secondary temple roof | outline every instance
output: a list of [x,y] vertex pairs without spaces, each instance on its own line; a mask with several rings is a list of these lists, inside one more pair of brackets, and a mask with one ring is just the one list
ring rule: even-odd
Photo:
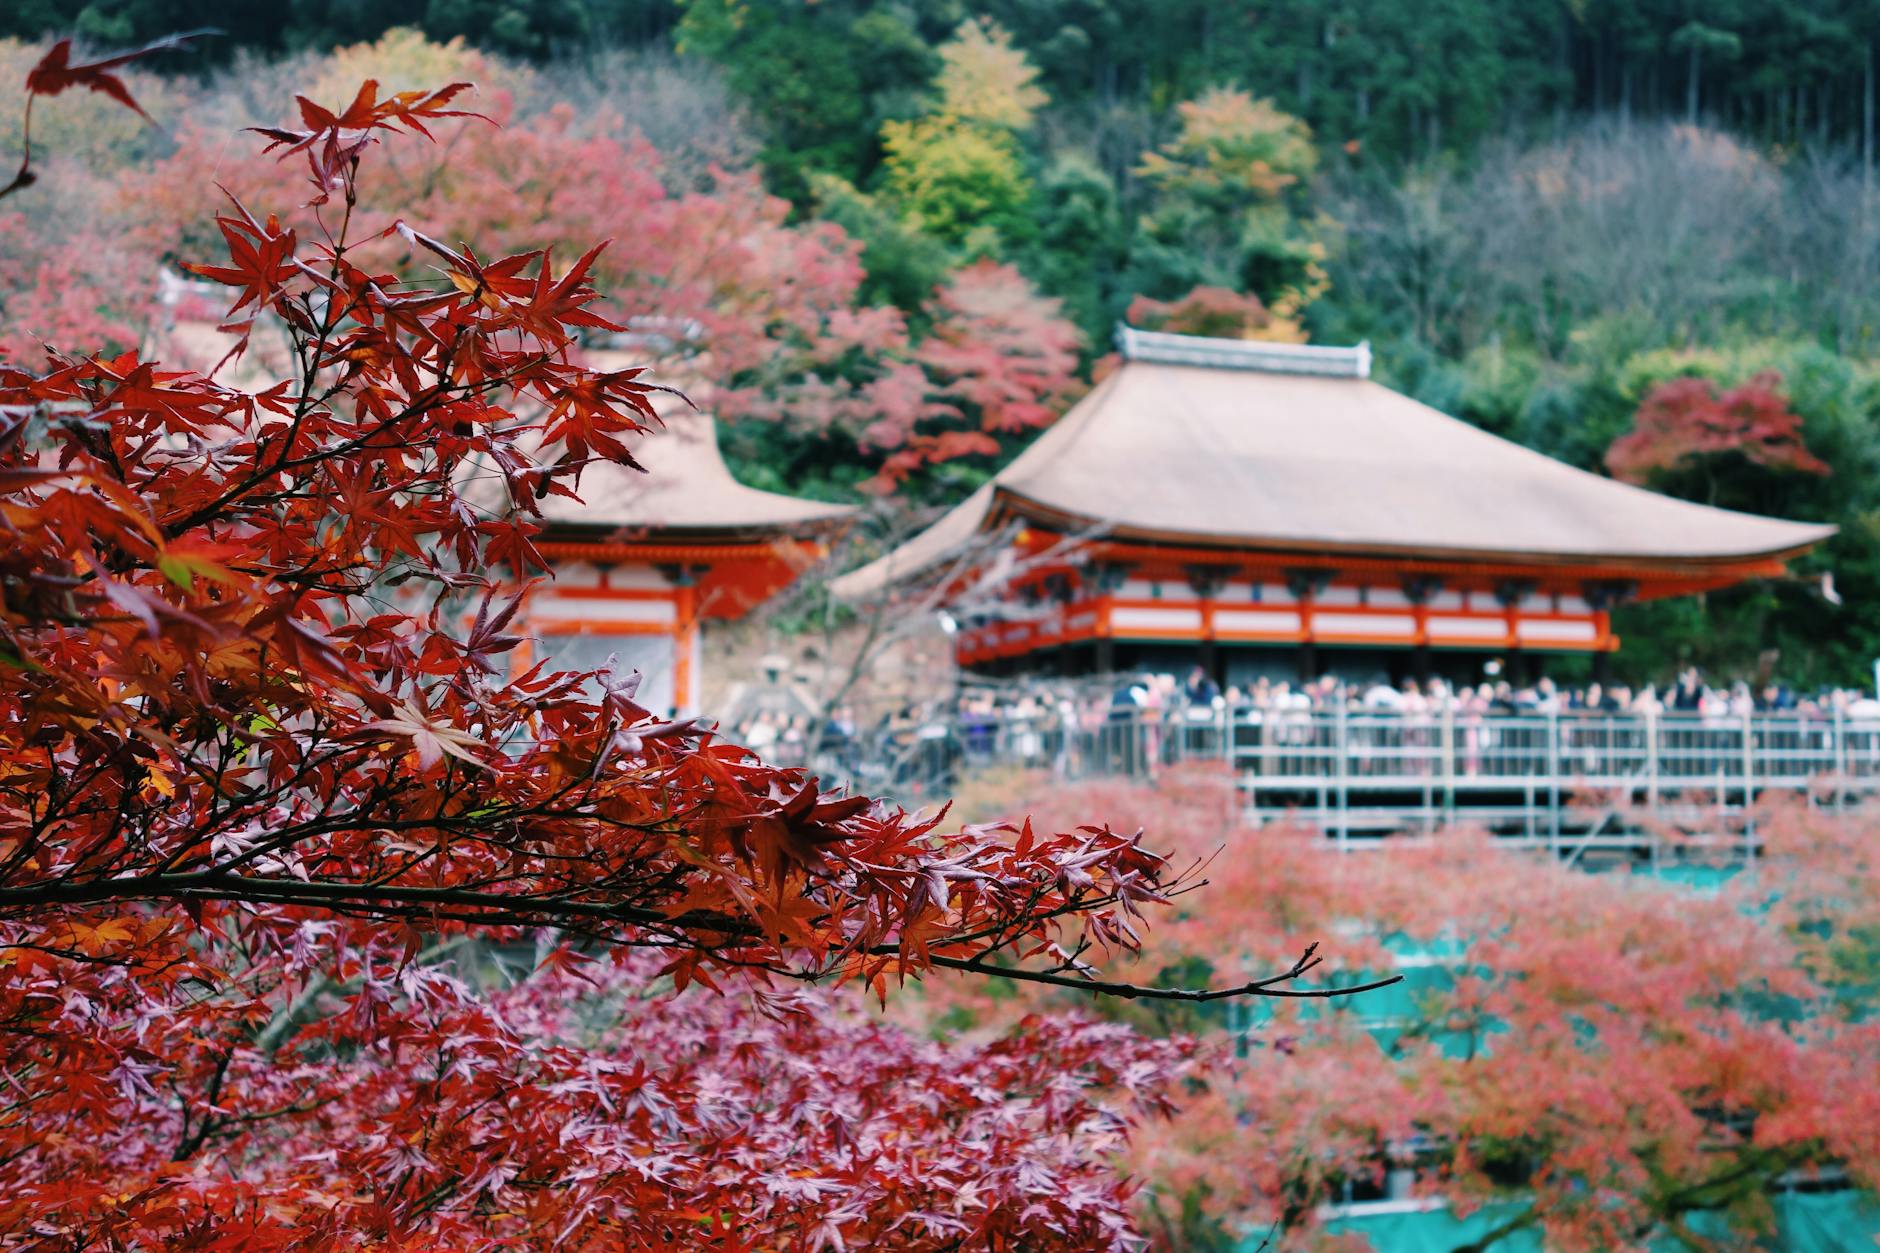
[[1066,530],[1101,528],[1105,539],[1300,553],[1358,553],[1444,559],[1692,566],[1791,556],[1830,536],[1835,528],[1750,515],[1677,500],[1572,467],[1448,416],[1369,379],[1370,349],[1309,347],[1121,330],[1122,364],[985,487],[904,546],[838,581],[838,593],[857,597],[945,561],[997,514]]
[[[747,486],[735,480],[720,453],[715,419],[672,397],[655,397],[663,422],[629,443],[645,473],[602,461],[584,467],[577,490],[582,500],[549,495],[538,502],[551,532],[640,532],[710,538],[756,533],[800,533],[819,529],[853,512],[851,506],[808,500]],[[640,363],[632,352],[599,348],[588,353],[589,363],[599,368],[622,368]]]
[[714,419],[678,405],[662,405],[663,425],[630,442],[635,457],[647,470],[643,473],[609,463],[594,463],[585,468],[577,488],[581,501],[551,495],[539,501],[546,522],[555,533],[572,530],[670,532],[698,536],[752,532],[810,530],[848,515],[851,506],[808,500],[754,488],[736,481],[720,453]]
[[[599,461],[584,468],[578,490],[582,500],[547,495],[538,502],[550,530],[574,538],[610,538],[615,534],[682,540],[740,540],[815,532],[853,512],[851,506],[808,500],[750,487],[737,481],[723,460],[714,418],[670,397],[655,398],[664,423],[626,441],[646,473]],[[205,372],[222,360],[236,341],[212,321],[181,316],[160,334],[158,345],[164,357]],[[236,386],[261,387],[292,372],[272,341],[262,336],[220,377]],[[598,368],[624,368],[641,362],[633,352],[598,348],[587,353],[589,362]],[[187,295],[190,285],[172,282],[169,288]]]

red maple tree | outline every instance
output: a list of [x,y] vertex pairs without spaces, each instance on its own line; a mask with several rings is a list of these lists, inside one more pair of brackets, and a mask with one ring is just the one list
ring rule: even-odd
[[1273,324],[1274,318],[1267,306],[1255,295],[1207,285],[1199,285],[1177,300],[1162,302],[1140,294],[1129,305],[1124,318],[1130,325],[1175,333],[1225,338],[1256,338]]
[[299,125],[263,130],[269,148],[305,168],[314,194],[289,222],[234,199],[217,222],[228,260],[190,268],[233,291],[227,326],[284,335],[291,369],[249,388],[126,354],[0,365],[0,941],[0,1227],[32,1247],[806,1247],[891,1241],[911,1248],[1127,1245],[1129,1191],[1109,1157],[1134,1110],[1152,1109],[1188,1050],[1082,1020],[1038,1021],[1003,1041],[945,1050],[860,1020],[803,982],[852,981],[876,991],[940,967],[1145,998],[1285,994],[1296,967],[1207,993],[1093,980],[1086,955],[1137,943],[1141,912],[1189,883],[1133,836],[1093,824],[1051,834],[1028,825],[951,829],[760,761],[699,725],[659,721],[635,703],[632,676],[511,670],[513,602],[494,594],[503,571],[540,568],[532,516],[544,496],[578,492],[585,465],[630,459],[657,389],[642,369],[594,370],[579,364],[579,337],[618,328],[597,309],[601,244],[560,265],[547,250],[488,256],[396,220],[366,226],[358,177],[383,137],[452,123],[463,85],[382,97],[370,82],[343,108],[301,102]]
[[1766,469],[1821,475],[1830,474],[1830,467],[1810,452],[1802,436],[1803,418],[1791,411],[1779,373],[1765,370],[1737,387],[1720,392],[1713,380],[1689,375],[1655,384],[1640,405],[1631,430],[1617,438],[1606,452],[1606,465],[1616,478],[1641,485],[1669,476],[1693,471],[1702,478],[1702,491],[1710,503],[1716,503],[1718,461],[1734,457]]
[[[490,108],[507,124],[500,132],[473,118],[437,122],[437,145],[403,144],[359,171],[361,230],[368,237],[398,216],[421,222],[441,241],[474,240],[488,250],[513,254],[547,247],[578,253],[600,238],[614,241],[593,263],[599,311],[632,332],[633,349],[671,378],[683,378],[694,401],[726,420],[749,418],[789,425],[806,436],[833,433],[854,441],[868,460],[885,463],[870,487],[890,489],[919,465],[998,452],[998,436],[1049,424],[1070,399],[1077,363],[1078,331],[1016,269],[987,263],[964,268],[936,291],[923,319],[932,329],[914,336],[899,309],[863,304],[860,245],[831,222],[791,221],[789,203],[766,192],[756,172],[713,169],[699,182],[675,186],[661,154],[617,117],[580,113],[566,103],[508,123],[509,104],[499,98]],[[119,199],[134,236],[152,251],[184,256],[214,243],[201,211],[210,189],[220,184],[246,199],[264,193],[276,177],[268,161],[229,153],[223,136],[186,123],[176,152],[147,169],[127,172]],[[364,253],[389,271],[405,273],[405,259],[385,249]],[[305,233],[311,224],[289,210],[282,219]]]

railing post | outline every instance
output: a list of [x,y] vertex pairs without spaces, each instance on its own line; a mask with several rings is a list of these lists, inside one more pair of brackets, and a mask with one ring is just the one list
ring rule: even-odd
[[1741,722],[1744,781],[1743,785],[1744,807],[1744,834],[1747,854],[1752,861],[1754,857],[1754,830],[1753,809],[1757,791],[1755,784],[1756,763],[1753,714],[1745,710]]
[[1840,813],[1845,811],[1850,769],[1844,723],[1844,711],[1836,704],[1834,711],[1832,734],[1834,758],[1834,812]]
[[1561,839],[1560,792],[1561,755],[1560,748],[1561,726],[1557,709],[1549,709],[1547,715],[1548,756],[1547,763],[1549,782],[1548,794],[1550,847],[1557,858]]
[[1656,710],[1647,709],[1644,721],[1646,740],[1646,806],[1655,820],[1658,816],[1660,763],[1658,717]]
[[1454,819],[1456,784],[1456,766],[1454,702],[1452,698],[1443,704],[1441,722],[1442,782],[1444,793],[1444,822],[1453,825]]
[[1341,694],[1338,700],[1334,725],[1336,758],[1335,771],[1337,837],[1341,853],[1347,851],[1349,827],[1348,802],[1349,740],[1348,708]]

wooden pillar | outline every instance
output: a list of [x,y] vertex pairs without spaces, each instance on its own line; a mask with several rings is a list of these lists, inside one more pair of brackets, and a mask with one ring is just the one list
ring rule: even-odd
[[1501,580],[1496,586],[1495,595],[1505,612],[1507,634],[1511,642],[1508,653],[1507,681],[1517,688],[1528,681],[1528,658],[1520,647],[1519,624],[1520,603],[1535,590],[1536,584],[1532,579],[1509,578]]
[[673,715],[688,713],[695,675],[696,660],[692,646],[698,611],[697,584],[710,567],[700,564],[676,564],[660,563],[657,567],[673,589],[674,619],[672,626],[673,688]]
[[674,717],[681,716],[693,712],[694,649],[697,591],[695,586],[689,583],[675,589],[675,620],[673,626],[674,688]]
[[1240,568],[1229,564],[1192,564],[1185,571],[1190,588],[1200,602],[1201,630],[1197,662],[1218,686],[1225,687],[1225,675],[1215,634],[1214,614],[1215,602],[1221,591]]

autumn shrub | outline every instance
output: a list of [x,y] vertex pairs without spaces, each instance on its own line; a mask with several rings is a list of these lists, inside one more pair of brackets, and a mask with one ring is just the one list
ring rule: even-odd
[[[1880,983],[1880,857],[1873,817],[1776,804],[1760,817],[1761,854],[1748,866],[1592,873],[1461,831],[1342,854],[1311,830],[1237,826],[1227,773],[1198,771],[1148,787],[1113,781],[1012,789],[1005,803],[1044,821],[1072,814],[1169,833],[1173,857],[1201,860],[1206,887],[1180,897],[1136,953],[1116,960],[1109,976],[1226,984],[1319,937],[1320,977],[1352,979],[1394,969],[1407,984],[1334,1003],[1108,1004],[1104,1010],[1152,1035],[1199,1038],[1212,1066],[1173,1120],[1146,1128],[1129,1149],[1148,1229],[1174,1248],[1272,1235],[1283,1247],[1335,1247],[1354,1238],[1332,1234],[1323,1205],[1384,1194],[1389,1170],[1414,1172],[1416,1192],[1467,1212],[1492,1201],[1516,1203],[1509,1230],[1538,1229],[1551,1249],[1637,1248],[1705,1213],[1746,1241],[1771,1231],[1771,1192],[1798,1177],[1880,1189],[1880,1021],[1869,1008]],[[943,1034],[988,1032],[1059,1001],[1054,994],[949,981],[929,985],[900,1012],[927,1013]]]

